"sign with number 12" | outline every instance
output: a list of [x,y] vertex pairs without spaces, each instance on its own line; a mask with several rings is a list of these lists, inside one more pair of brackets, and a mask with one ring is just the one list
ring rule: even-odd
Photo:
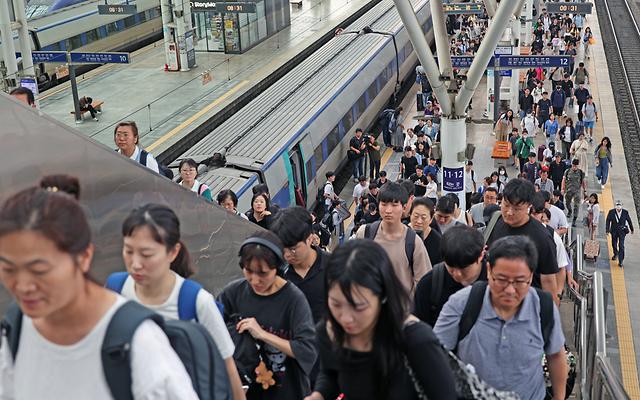
[[455,168],[451,168],[443,167],[443,190],[450,192],[459,192],[464,190],[464,167]]

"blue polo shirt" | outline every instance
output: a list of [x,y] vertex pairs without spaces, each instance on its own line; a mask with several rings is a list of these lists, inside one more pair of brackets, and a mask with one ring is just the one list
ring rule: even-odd
[[[519,394],[522,400],[542,400],[545,396],[545,384],[541,360],[543,354],[555,354],[563,350],[565,341],[558,309],[554,306],[554,326],[547,345],[545,349],[540,323],[540,302],[537,292],[531,287],[515,316],[507,321],[502,320],[493,309],[490,298],[490,289],[487,287],[482,307],[477,321],[469,333],[458,345],[457,354],[463,362],[474,366],[478,376],[497,389],[513,391]],[[470,294],[471,285],[451,296],[443,308],[433,331],[447,349],[455,349],[457,342],[460,319]]]

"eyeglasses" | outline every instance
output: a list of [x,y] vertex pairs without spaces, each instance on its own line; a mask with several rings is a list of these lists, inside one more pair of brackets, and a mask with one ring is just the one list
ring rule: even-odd
[[520,290],[524,289],[530,285],[532,276],[527,279],[521,279],[511,280],[501,277],[496,277],[492,276],[491,279],[494,281],[495,285],[502,289],[506,289],[511,284],[516,290]]
[[300,244],[300,242],[295,245],[290,247],[285,247],[284,250],[283,254],[286,254],[286,252],[290,252],[291,254],[295,256],[297,253],[298,248]]

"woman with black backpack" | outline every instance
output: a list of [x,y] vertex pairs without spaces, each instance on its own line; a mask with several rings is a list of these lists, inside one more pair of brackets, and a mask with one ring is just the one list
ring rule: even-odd
[[[91,230],[81,206],[73,196],[54,186],[43,188],[28,188],[8,198],[0,210],[0,281],[16,300],[3,319],[0,352],[0,399],[123,399],[116,392],[125,392],[132,399],[198,399],[185,368],[159,325],[151,320],[145,320],[136,326],[124,353],[104,352],[112,347],[102,347],[110,338],[112,323],[128,318],[129,304],[124,298],[100,286],[90,275],[94,246],[91,240]],[[121,356],[131,372],[125,376],[128,383],[110,379],[119,371],[107,367]]]
[[348,400],[383,400],[392,399],[415,400],[428,398],[442,400],[457,399],[454,376],[448,363],[447,357],[430,327],[409,313],[410,299],[395,274],[389,258],[383,248],[371,240],[352,240],[337,248],[331,256],[326,272],[328,288],[328,307],[330,311],[324,321],[318,325],[318,344],[320,348],[321,368],[314,390],[305,400],[333,400],[342,393]]

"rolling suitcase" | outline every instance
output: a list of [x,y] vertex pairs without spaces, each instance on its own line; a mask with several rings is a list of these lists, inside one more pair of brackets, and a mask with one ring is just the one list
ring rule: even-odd
[[595,261],[599,255],[600,253],[600,245],[598,241],[586,239],[584,243],[584,255],[585,259],[589,259]]

